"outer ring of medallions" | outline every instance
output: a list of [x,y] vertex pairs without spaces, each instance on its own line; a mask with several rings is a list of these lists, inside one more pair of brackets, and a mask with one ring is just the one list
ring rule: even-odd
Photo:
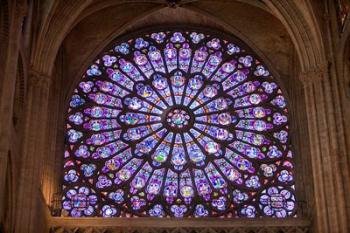
[[[161,116],[161,120],[163,124],[164,127],[169,131],[175,133],[182,133],[187,132],[193,127],[195,120],[195,116],[192,111],[188,107],[181,105],[174,105],[168,108],[169,109],[164,110]],[[170,125],[167,121],[168,114],[174,110],[176,109],[181,110],[182,110],[186,112],[189,115],[190,119],[188,120],[188,124],[186,125],[182,128],[177,128]]]

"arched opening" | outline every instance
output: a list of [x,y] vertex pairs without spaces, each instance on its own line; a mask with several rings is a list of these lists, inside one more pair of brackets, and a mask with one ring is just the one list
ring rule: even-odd
[[20,121],[19,123],[21,116],[22,118],[24,108],[25,92],[25,79],[24,68],[21,53],[19,56],[17,68],[17,74],[15,86],[14,100],[13,103],[13,110],[12,121],[15,128],[16,130],[20,129],[18,128]]
[[[9,23],[9,8],[7,0],[1,1],[0,16],[0,49],[1,53],[0,60],[0,73],[4,74],[6,67],[8,50],[9,36],[9,30],[10,32]],[[5,162],[1,164],[0,193],[0,232],[5,232],[7,229],[8,217],[7,219],[6,212],[10,209],[7,203],[9,194],[5,191],[8,189],[8,181],[9,177],[7,177],[7,165],[8,167],[7,160],[7,149],[2,151],[5,158],[0,160]],[[0,78],[0,83],[3,83],[5,78],[3,74]],[[0,96],[2,96],[3,91],[3,87],[0,85]]]
[[14,196],[13,181],[13,176],[12,172],[13,172],[12,168],[13,164],[12,165],[11,151],[9,151],[8,154],[8,162],[6,171],[8,172],[4,175],[6,175],[5,186],[3,203],[4,215],[2,221],[0,225],[0,232],[8,232],[12,231],[13,223],[13,210],[14,204],[13,200]]

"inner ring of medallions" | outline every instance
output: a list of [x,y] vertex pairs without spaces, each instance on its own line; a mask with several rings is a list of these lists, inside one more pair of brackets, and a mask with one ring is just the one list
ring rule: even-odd
[[164,127],[166,127],[169,131],[176,132],[184,132],[188,131],[192,127],[194,123],[195,117],[191,110],[187,107],[180,105],[176,105],[172,106],[166,110],[164,112],[162,116],[162,120]]

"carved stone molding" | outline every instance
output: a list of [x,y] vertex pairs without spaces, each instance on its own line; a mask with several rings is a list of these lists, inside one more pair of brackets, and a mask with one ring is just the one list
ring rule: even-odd
[[305,233],[309,232],[309,227],[305,226],[289,226],[269,227],[265,226],[257,227],[250,227],[245,227],[221,228],[108,228],[88,227],[84,228],[74,227],[53,227],[50,229],[50,233]]
[[39,72],[35,70],[31,69],[30,71],[29,69],[29,74],[28,83],[29,87],[37,87],[44,88],[48,89],[51,81],[51,77],[48,75],[41,72]]
[[324,66],[321,68],[319,68],[307,71],[301,72],[299,75],[299,79],[304,85],[308,85],[313,84],[313,83],[322,81],[322,80],[326,74],[327,70],[328,69]]
[[[189,3],[195,2],[199,0],[165,0],[165,1],[169,7],[175,8],[178,7],[185,5]],[[150,2],[152,2],[151,0]]]
[[310,220],[303,218],[288,218],[284,219],[268,218],[248,219],[250,218],[232,219],[206,218],[178,219],[176,218],[100,218],[92,217],[88,218],[56,217],[49,217],[50,233],[305,233],[309,232],[310,226]]

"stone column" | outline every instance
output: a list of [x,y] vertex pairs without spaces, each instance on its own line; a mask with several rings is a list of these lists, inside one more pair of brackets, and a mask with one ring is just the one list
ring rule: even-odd
[[46,135],[48,124],[47,124],[49,92],[50,76],[35,71],[31,71],[29,75],[27,95],[26,114],[24,126],[23,151],[20,178],[20,184],[17,205],[16,233],[41,232],[48,232],[45,228],[46,210],[42,208],[44,202],[42,196],[40,188],[41,184],[42,169],[45,156],[47,150]]
[[64,88],[62,81],[62,77],[64,77],[64,71],[62,61],[62,54],[63,53],[59,52],[55,63],[55,67],[51,78],[52,80],[50,91],[49,105],[50,113],[47,119],[49,126],[47,132],[47,138],[49,139],[47,143],[48,151],[45,160],[45,164],[43,167],[42,186],[42,190],[44,198],[47,204],[51,203],[53,195],[61,190],[62,171],[63,167],[64,143],[64,137],[63,137],[65,128],[64,119],[65,114],[66,110],[64,106],[64,96],[62,93],[62,88]]
[[336,98],[332,92],[331,77],[327,68],[305,72],[300,75],[305,91],[305,98],[308,122],[309,135],[312,167],[314,192],[314,196],[313,225],[314,232],[323,233],[348,233],[348,224],[346,220],[345,197],[341,172],[339,163],[342,155],[340,152],[342,146],[338,139],[337,130],[337,124],[342,124],[342,122],[337,121],[335,111],[337,104]]
[[[21,33],[21,23],[26,11],[26,5],[20,0],[16,0],[12,1],[7,1],[7,4],[1,2],[0,11],[4,14],[8,15],[8,18],[3,21],[8,21],[7,28],[0,28],[2,34],[0,40],[0,55],[2,58],[0,64],[0,141],[0,224],[2,223],[5,210],[3,204],[9,200],[4,200],[5,192],[6,177],[8,168],[10,150],[14,143],[12,138],[13,128],[12,120],[13,114],[13,102],[15,90],[15,86],[17,71],[18,73],[17,67],[19,56]],[[10,180],[15,180],[16,177],[11,177]],[[12,192],[8,195],[14,195]],[[14,157],[13,152],[11,157]],[[14,158],[12,158],[13,163]]]

